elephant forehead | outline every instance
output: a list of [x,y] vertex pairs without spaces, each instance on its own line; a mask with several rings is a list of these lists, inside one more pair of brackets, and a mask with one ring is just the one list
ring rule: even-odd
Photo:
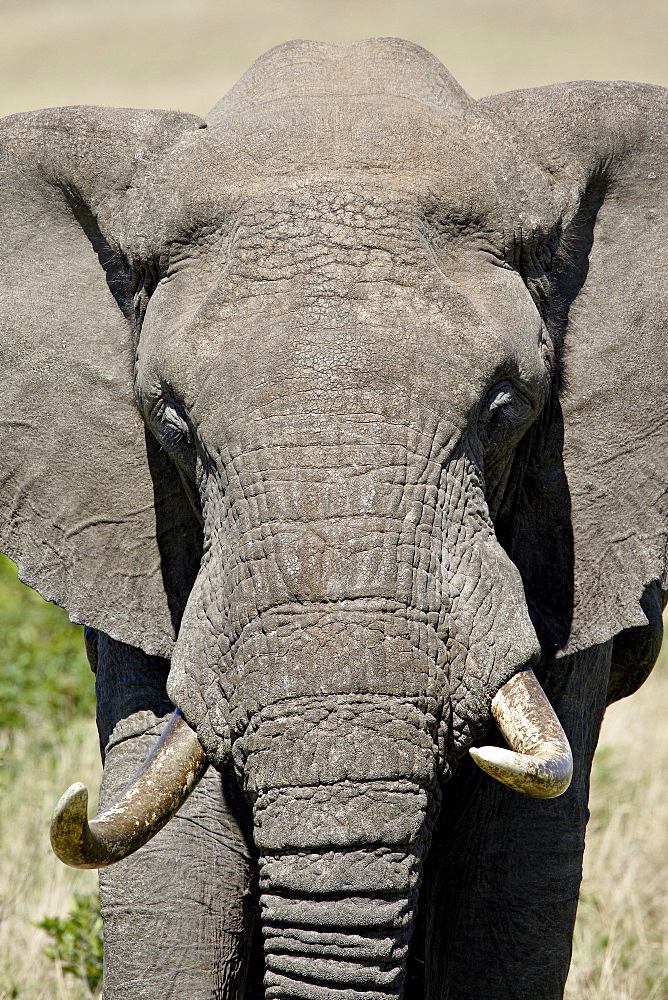
[[[151,234],[137,253],[159,261],[164,277],[149,304],[139,350],[143,376],[156,383],[165,378],[186,401],[234,399],[236,412],[244,414],[276,398],[325,391],[335,407],[339,390],[362,389],[371,383],[383,393],[423,399],[427,408],[460,422],[506,365],[520,362],[533,378],[544,374],[540,357],[540,318],[519,276],[490,262],[480,250],[493,245],[494,261],[504,260],[503,235],[523,228],[528,203],[520,182],[510,184],[514,169],[510,161],[493,169],[482,138],[465,121],[395,97],[377,106],[348,99],[312,105],[289,104],[287,118],[261,107],[245,118],[234,112],[225,128],[191,132],[146,181],[145,200],[135,221],[137,231]],[[430,149],[418,171],[411,151]],[[499,188],[505,184],[513,190],[507,204]],[[378,123],[377,141],[368,137]]]
[[461,425],[490,383],[507,364],[514,365],[521,347],[535,352],[534,367],[541,366],[536,334],[528,346],[507,336],[506,327],[496,327],[481,313],[477,313],[463,295],[453,292],[450,300],[430,302],[410,288],[391,285],[375,298],[356,300],[323,292],[273,288],[269,287],[253,295],[239,294],[239,288],[211,291],[205,304],[166,333],[170,304],[166,290],[162,307],[148,314],[139,347],[140,378],[170,383],[200,421],[209,412],[218,413],[221,402],[235,403],[231,409],[243,419],[259,412],[289,409],[292,413],[332,420],[337,412],[366,411],[390,417],[396,398],[414,402],[419,410]]
[[504,366],[521,364],[532,379],[544,375],[539,351],[541,320],[519,275],[484,261],[474,245],[469,246],[466,275],[450,272],[446,261],[441,267],[428,233],[411,216],[409,203],[394,213],[380,197],[365,198],[360,189],[337,192],[326,184],[298,193],[288,191],[253,208],[224,242],[208,248],[181,246],[149,305],[139,345],[140,376],[150,382],[166,379],[187,402],[234,398],[236,412],[247,412],[278,398],[308,399],[310,412],[317,393],[331,406],[345,394],[372,389],[389,398],[399,394],[422,401],[427,409],[461,420]]
[[382,94],[408,97],[421,102],[455,110],[463,110],[473,101],[434,55],[415,43],[399,38],[374,38],[350,44],[337,44],[300,40],[287,42],[268,51],[255,62],[244,76],[207,116],[207,121],[213,124],[225,116],[231,107],[249,108],[263,103],[290,100],[296,96]]
[[280,176],[314,168],[377,171],[397,174],[442,168],[446,162],[455,164],[470,177],[490,172],[478,169],[471,152],[476,149],[487,166],[496,158],[496,151],[488,145],[492,134],[500,147],[502,141],[494,132],[489,118],[474,113],[454,116],[402,97],[375,96],[300,98],[254,109],[252,114],[235,112],[214,127],[183,138],[179,148],[201,150],[226,171],[230,180]]
[[245,211],[292,185],[295,190],[326,181],[343,191],[352,184],[371,192],[380,186],[389,205],[412,197],[419,210],[430,211],[436,202],[442,214],[458,222],[489,218],[495,227],[512,231],[528,223],[545,200],[546,182],[531,162],[518,161],[514,149],[499,134],[493,117],[483,109],[455,116],[403,98],[372,96],[290,101],[263,106],[240,113],[237,109],[213,128],[190,131],[169,153],[138,171],[125,203],[130,208],[129,233],[143,233],[155,241],[167,240],[208,220],[234,220],[241,205]]

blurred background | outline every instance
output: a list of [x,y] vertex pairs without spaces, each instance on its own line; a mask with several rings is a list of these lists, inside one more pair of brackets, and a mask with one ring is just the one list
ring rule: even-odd
[[668,7],[664,0],[407,0],[105,0],[0,0],[0,114],[66,104],[170,108],[204,114],[264,50],[288,39],[298,37],[341,42],[382,35],[406,37],[425,46],[437,55],[472,96],[572,79],[623,79],[668,84]]
[[[204,114],[265,49],[296,37],[342,42],[383,35],[407,37],[433,51],[473,97],[572,79],[626,79],[668,85],[668,4],[661,0],[294,0],[0,0],[0,116],[47,106],[75,104],[168,108]],[[77,1000],[98,995],[101,965],[100,932],[95,873],[71,871],[55,860],[48,845],[48,823],[54,800],[73,779],[98,787],[100,765],[94,722],[93,678],[84,656],[81,634],[60,611],[17,582],[13,564],[0,557],[0,1000]],[[668,1000],[668,735],[668,669],[665,656],[640,693],[608,710],[594,766],[591,819],[568,1000]]]

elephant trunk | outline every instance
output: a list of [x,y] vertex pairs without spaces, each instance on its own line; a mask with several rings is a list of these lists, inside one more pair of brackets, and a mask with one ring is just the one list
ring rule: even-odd
[[427,717],[417,706],[388,699],[360,700],[351,704],[325,698],[292,714],[283,707],[265,712],[263,720],[235,746],[253,806],[255,839],[260,855],[260,903],[266,962],[265,987],[267,1000],[290,998],[297,1000],[377,1000],[401,997],[407,956],[414,920],[423,861],[438,804],[437,753]]
[[302,1000],[330,1000],[334,996],[354,1000],[380,1000],[401,995],[416,906],[424,848],[409,848],[403,844],[395,846],[381,845],[355,850],[264,852],[260,864],[261,914],[265,944],[265,988],[267,1000],[290,997]]

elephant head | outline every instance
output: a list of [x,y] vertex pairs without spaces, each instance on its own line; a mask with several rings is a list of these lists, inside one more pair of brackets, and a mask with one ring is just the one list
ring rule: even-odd
[[[293,42],[263,56],[205,120],[180,113],[69,108],[13,116],[2,123],[2,542],[26,582],[69,609],[71,617],[172,662],[168,691],[179,712],[154,754],[115,804],[88,826],[84,786],[73,786],[56,811],[53,841],[64,860],[93,868],[126,855],[166,823],[208,764],[234,770],[253,807],[269,997],[325,997],[337,986],[357,997],[399,996],[422,869],[443,780],[496,719],[512,750],[473,747],[475,759],[494,776],[532,795],[563,792],[570,775],[569,745],[530,668],[549,658],[621,636],[611,694],[620,697],[641,682],[654,657],[665,568],[666,346],[664,285],[665,92],[636,84],[570,84],[473,101],[434,58],[411,43],[385,39],[345,47]],[[622,645],[633,629],[647,654],[633,670]]]

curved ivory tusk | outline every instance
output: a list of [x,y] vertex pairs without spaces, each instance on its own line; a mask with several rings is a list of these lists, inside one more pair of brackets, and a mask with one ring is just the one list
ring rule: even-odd
[[559,796],[569,787],[573,769],[572,753],[567,738],[555,713],[532,670],[528,667],[515,675],[499,690],[492,701],[492,714],[501,732],[511,749],[489,746],[469,750],[477,765],[495,779],[531,797],[548,798]]
[[208,762],[195,732],[190,727],[177,709],[171,717],[160,739],[139,769],[112,803],[89,822],[87,818],[88,790],[82,783],[73,784],[60,799],[54,811],[50,831],[52,848],[61,861],[75,868],[97,868],[109,865],[130,855],[155,835],[179,809],[206,771]]

